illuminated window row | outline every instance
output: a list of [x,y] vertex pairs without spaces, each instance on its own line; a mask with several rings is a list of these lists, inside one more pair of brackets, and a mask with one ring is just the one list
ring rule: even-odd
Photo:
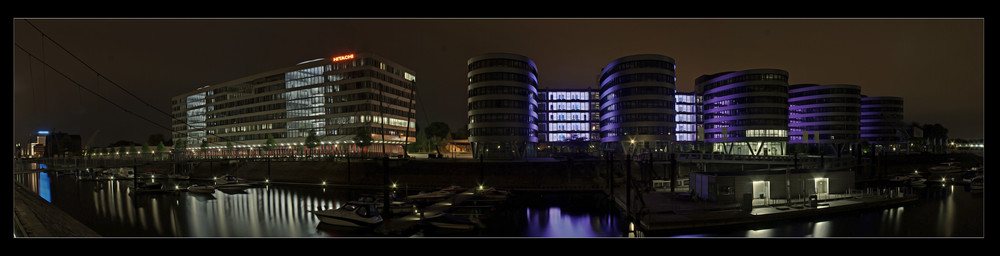
[[548,131],[588,131],[590,127],[590,123],[548,123]]
[[581,91],[582,92],[548,92],[547,99],[550,100],[578,100],[585,101],[590,100],[590,93]]
[[588,110],[589,103],[585,102],[549,102],[548,105],[548,110],[580,110],[584,111]]
[[788,131],[786,130],[760,129],[753,129],[751,130],[745,130],[745,137],[788,137]]
[[567,113],[555,113],[549,112],[547,121],[588,121],[589,119],[590,113],[575,113],[571,112]]
[[549,133],[547,136],[547,141],[554,142],[562,141],[579,140],[591,140],[597,138],[591,138],[589,133]]

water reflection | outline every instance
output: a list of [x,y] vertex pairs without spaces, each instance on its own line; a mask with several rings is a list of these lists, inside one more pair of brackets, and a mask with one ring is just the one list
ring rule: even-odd
[[[51,202],[104,236],[134,236],[227,237],[303,237],[328,236],[317,229],[318,220],[309,212],[338,207],[352,197],[351,191],[332,189],[321,190],[314,187],[278,186],[264,186],[250,188],[238,193],[229,193],[217,190],[213,193],[170,192],[156,193],[134,193],[133,180],[77,181],[71,177],[48,180],[45,172],[14,175],[19,182],[25,184],[34,192],[44,195]],[[169,188],[189,186],[190,181],[157,180]]]
[[[263,186],[251,188],[239,193],[216,191],[212,193],[173,192],[131,195],[133,180],[77,181],[74,176],[40,172],[16,174],[15,180],[105,236],[140,237],[345,237],[374,236],[378,234],[323,225],[310,211],[336,208],[362,193],[371,192],[322,188],[314,186]],[[720,231],[670,235],[674,237],[966,237],[981,237],[983,233],[983,196],[951,184],[943,186],[930,186],[918,191],[923,199],[911,205],[799,220],[792,220]],[[521,200],[529,203],[519,203],[497,216],[492,232],[469,235],[476,236],[553,237],[620,237],[633,234],[617,215],[606,210],[606,206],[592,203],[600,196],[554,196],[522,195]],[[192,181],[159,180],[166,187],[187,187]],[[649,235],[635,232],[636,237]]]
[[618,228],[617,219],[610,215],[596,215],[588,213],[578,213],[576,214],[563,212],[561,208],[557,207],[550,207],[542,209],[525,208],[525,216],[527,220],[526,225],[525,236],[530,237],[611,237],[620,236],[621,232]]

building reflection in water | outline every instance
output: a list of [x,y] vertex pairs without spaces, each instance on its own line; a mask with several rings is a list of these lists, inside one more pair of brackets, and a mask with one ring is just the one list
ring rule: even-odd
[[305,192],[309,189],[298,189],[269,186],[249,188],[239,193],[228,193],[217,190],[213,193],[169,192],[165,193],[130,195],[132,181],[117,180],[89,182],[93,187],[81,186],[79,193],[91,193],[92,210],[100,220],[98,225],[125,226],[122,228],[139,230],[139,232],[124,232],[152,236],[213,237],[285,237],[324,236],[324,233],[315,230],[319,222],[310,211],[314,211],[340,207],[349,194],[347,191],[319,191]]
[[621,231],[618,228],[615,220],[612,216],[607,214],[603,215],[587,213],[576,214],[564,213],[560,207],[551,207],[541,210],[529,208],[526,209],[527,224],[524,236],[529,237],[609,237],[620,236]]

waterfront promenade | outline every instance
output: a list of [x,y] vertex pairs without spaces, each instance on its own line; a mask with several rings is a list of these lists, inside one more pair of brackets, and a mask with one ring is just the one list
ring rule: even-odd
[[14,233],[14,238],[33,237],[100,237],[100,235],[65,212],[41,198],[37,193],[33,193],[21,184],[14,181],[14,207],[13,211]]
[[[813,217],[852,211],[883,208],[915,202],[919,199],[918,195],[892,191],[882,194],[843,194],[831,195],[815,202],[794,200],[790,205],[782,200],[775,200],[767,205],[756,203],[750,207],[745,207],[737,203],[724,204],[702,201],[695,201],[688,198],[679,197],[668,192],[643,192],[639,201],[637,195],[632,195],[634,202],[631,206],[634,210],[625,214],[636,222],[636,228],[647,233],[667,233],[757,223],[764,223],[789,219]],[[613,198],[620,209],[627,209],[625,202],[627,197],[624,192],[616,192]]]

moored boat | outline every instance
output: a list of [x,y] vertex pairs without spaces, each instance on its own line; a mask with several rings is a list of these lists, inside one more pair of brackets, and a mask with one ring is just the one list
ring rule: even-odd
[[423,222],[435,227],[443,229],[458,230],[473,230],[477,228],[484,228],[485,226],[477,216],[473,215],[462,215],[446,212],[441,212],[432,216],[425,216]]
[[188,192],[203,193],[211,193],[215,191],[215,187],[213,186],[207,185],[195,184],[187,187]]
[[383,219],[373,202],[366,202],[352,201],[338,208],[312,212],[315,216],[319,218],[322,223],[339,226],[354,227],[373,227],[382,223]]
[[[408,202],[396,200],[394,196],[390,196],[390,208],[391,212],[395,215],[405,215],[414,213],[415,209],[414,205]],[[362,194],[357,201],[362,202],[367,202],[374,203],[376,206],[378,211],[382,212],[384,205],[384,196],[372,194]]]
[[231,175],[227,175],[215,180],[215,188],[222,191],[232,192],[236,192],[244,190],[250,187],[250,184],[245,183],[241,183],[237,177]]
[[971,190],[975,191],[976,192],[981,192],[983,189],[983,183],[984,177],[982,176],[978,176],[974,178],[972,178],[970,183],[969,185]]
[[943,174],[957,173],[963,171],[960,166],[960,163],[956,162],[945,162],[938,165],[928,168],[928,171],[932,174],[940,175]]

